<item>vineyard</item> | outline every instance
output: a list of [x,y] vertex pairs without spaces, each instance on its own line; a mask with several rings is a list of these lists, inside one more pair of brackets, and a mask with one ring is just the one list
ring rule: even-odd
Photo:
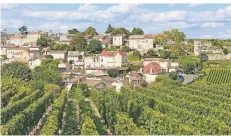
[[231,134],[231,90],[230,86],[224,86],[214,85],[212,86],[199,84],[183,85],[176,86],[172,85],[154,85],[144,88],[137,88],[136,90],[122,89],[119,93],[114,90],[108,89],[100,91],[93,89],[89,90],[86,84],[80,84],[72,88],[68,93],[63,89],[56,85],[48,85],[44,91],[33,90],[24,83],[20,83],[20,85],[14,85],[17,81],[11,80],[4,83],[1,89],[2,93],[1,118],[1,134],[4,135],[89,135],[143,135],[152,134],[165,135],[169,134],[180,135],[200,135],[207,134],[211,135],[218,134]]
[[226,69],[221,70],[212,69],[209,73],[208,77],[207,78],[207,82],[214,84],[221,84],[219,85],[227,84],[231,84],[231,70],[227,70],[229,69],[225,70]]

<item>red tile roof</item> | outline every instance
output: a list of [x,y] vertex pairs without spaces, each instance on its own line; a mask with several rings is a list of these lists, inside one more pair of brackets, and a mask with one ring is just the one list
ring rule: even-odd
[[122,51],[109,51],[103,50],[100,55],[101,56],[116,56],[117,52],[118,53],[122,56],[127,56],[126,52]]
[[143,73],[146,74],[158,74],[162,72],[161,68],[159,64],[155,62],[152,62],[150,63],[143,68]]

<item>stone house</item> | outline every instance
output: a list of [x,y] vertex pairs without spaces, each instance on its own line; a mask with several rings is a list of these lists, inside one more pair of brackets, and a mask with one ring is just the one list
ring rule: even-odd
[[79,67],[83,68],[84,66],[84,52],[74,51],[68,51],[67,60],[70,64],[70,61],[72,61],[72,65],[75,67]]
[[29,55],[29,48],[23,47],[20,47],[16,48],[11,48],[7,49],[7,55],[6,53],[8,59],[13,58],[24,58],[25,60],[29,60],[30,56]]
[[11,44],[7,44],[5,45],[1,45],[1,53],[0,51],[1,55],[7,55],[7,50],[11,48],[17,48],[18,46]]
[[116,35],[112,37],[112,46],[122,46],[124,43],[125,45],[126,35]]
[[21,46],[28,42],[26,35],[16,34],[12,35],[9,37],[9,40],[7,40],[8,45],[9,44],[13,44],[19,46]]
[[66,59],[67,55],[67,52],[65,51],[52,51],[47,55],[52,55],[53,57],[53,59],[59,59],[63,60]]
[[108,67],[106,66],[113,67],[119,67],[124,66],[128,64],[128,58],[126,52],[122,51],[109,51],[103,50],[100,55],[100,66],[103,67],[103,66],[106,67],[104,66]]
[[84,57],[84,68],[101,67],[100,66],[100,61],[99,63],[100,59],[100,58],[97,54],[96,56],[88,56]]
[[135,49],[139,51],[142,54],[146,53],[148,50],[149,49],[153,48],[154,47],[153,43],[154,45],[153,40],[153,36],[149,34],[145,34],[147,35],[133,35],[129,36],[129,46],[131,49]]

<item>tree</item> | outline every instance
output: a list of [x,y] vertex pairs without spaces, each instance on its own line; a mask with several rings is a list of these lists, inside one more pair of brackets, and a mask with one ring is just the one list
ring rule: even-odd
[[90,27],[87,28],[84,33],[86,35],[90,35],[92,37],[97,34],[96,29],[90,26]]
[[113,33],[111,32],[115,29],[112,27],[111,27],[110,23],[106,31],[104,32],[107,33]]
[[100,53],[102,51],[102,47],[100,41],[94,40],[94,39],[90,41],[90,42],[87,46],[87,50],[91,52],[92,53]]
[[136,28],[134,27],[131,33],[133,35],[140,35],[144,34],[144,31],[140,28]]
[[226,56],[228,54],[228,50],[229,49],[225,48],[224,47],[223,52]]
[[133,53],[134,56],[139,56],[140,58],[141,54],[138,52],[140,51],[135,50]]
[[177,80],[178,75],[177,74],[177,73],[173,71],[169,73],[169,77],[173,80]]
[[148,56],[157,56],[155,51],[153,49],[149,49],[147,53]]
[[79,51],[84,51],[87,45],[87,41],[85,39],[81,39],[77,41],[76,50]]
[[47,84],[44,86],[44,90],[47,91],[51,91],[55,93],[60,90],[60,86],[59,86],[55,84]]
[[54,50],[58,50],[65,51],[69,50],[69,46],[66,44],[55,44],[54,47],[53,45],[51,49]]
[[112,31],[112,35],[122,34],[129,35],[130,33],[130,31],[125,28],[117,28]]
[[88,116],[87,115],[84,119],[84,121],[82,125],[81,134],[82,135],[99,135],[98,131],[97,133],[96,127],[92,119]]
[[160,52],[160,57],[163,58],[167,59],[168,58],[171,56],[171,52],[167,51],[163,51],[165,50],[161,51]]
[[30,80],[31,78],[31,71],[27,64],[18,62],[14,62],[7,64],[3,64],[2,68],[1,69],[1,74],[2,76],[7,75],[14,77],[19,78],[23,80]]
[[188,63],[182,66],[183,70],[186,74],[193,74],[195,71],[196,66],[192,63]]
[[79,40],[84,39],[84,38],[83,34],[79,33],[78,34],[77,32],[76,37],[73,37],[70,42],[70,50],[74,51],[75,49],[76,51],[76,46]]
[[37,39],[37,45],[46,46],[48,45],[48,41],[45,37],[41,36],[41,37]]
[[76,34],[80,32],[75,28],[71,29],[73,30],[68,30],[68,33],[71,34]]
[[120,49],[125,52],[130,52],[131,50],[132,49],[128,46],[124,46]]
[[23,26],[18,29],[20,32],[20,33],[24,35],[28,33],[27,28],[26,26]]
[[111,78],[112,76],[113,78],[118,76],[119,75],[119,71],[114,69],[111,69],[107,71],[107,72]]
[[82,95],[86,97],[90,96],[90,90],[87,88],[89,88],[87,84],[85,83],[78,83],[78,87],[81,91],[82,89]]
[[124,113],[120,112],[116,114],[116,118],[115,122],[116,120],[115,127],[115,135],[143,135],[147,134],[145,130],[136,126],[136,125],[133,121],[131,117],[130,119],[126,113]]

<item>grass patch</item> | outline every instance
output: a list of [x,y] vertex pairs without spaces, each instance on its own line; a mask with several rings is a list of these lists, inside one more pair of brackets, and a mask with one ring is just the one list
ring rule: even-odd
[[138,56],[134,56],[133,54],[129,54],[131,55],[128,55],[128,61],[140,61],[140,57]]

